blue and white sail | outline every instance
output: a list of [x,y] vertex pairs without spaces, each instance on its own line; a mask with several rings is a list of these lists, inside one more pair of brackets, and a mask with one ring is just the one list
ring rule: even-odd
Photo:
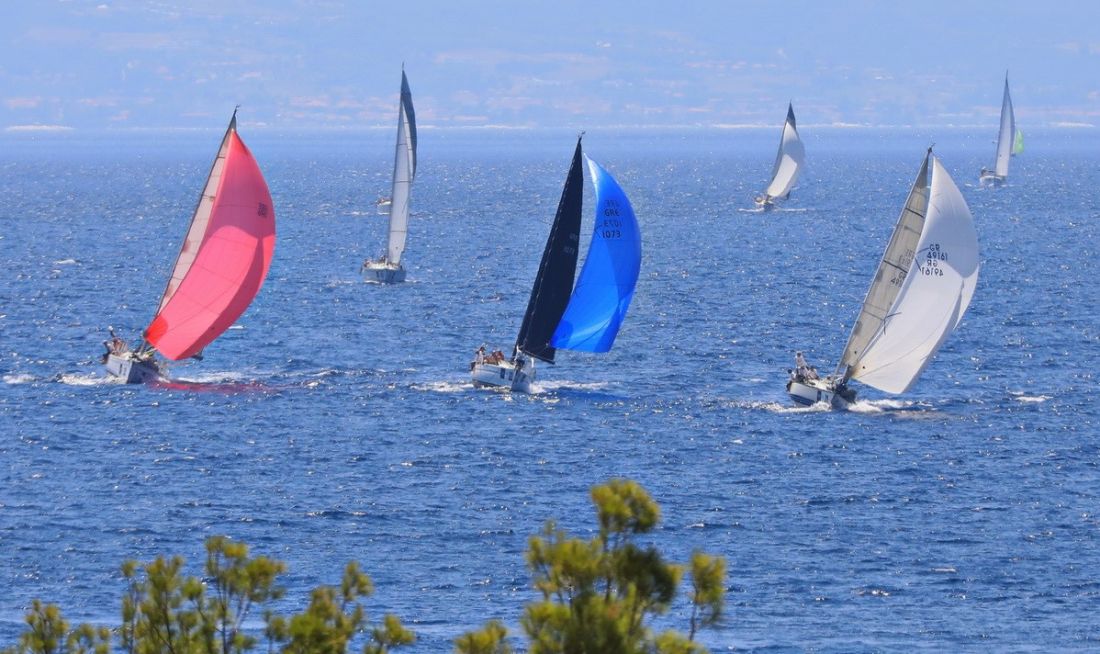
[[404,70],[402,70],[397,136],[395,148],[395,157],[392,182],[386,261],[394,265],[400,264],[406,241],[410,211],[409,206],[410,193],[416,170],[416,158],[417,134],[415,116],[409,85]]
[[641,253],[641,236],[634,212],[627,196],[611,175],[597,163],[586,156],[589,172],[596,189],[596,212],[593,235],[584,264],[568,305],[551,339],[551,344],[556,348],[592,352],[606,352],[610,350],[629,307],[640,271]]
[[789,104],[787,117],[783,129],[779,146],[774,164],[770,182],[764,192],[764,201],[769,202],[774,199],[787,197],[797,181],[805,160],[805,150],[797,131],[795,117],[793,111],[793,105]]

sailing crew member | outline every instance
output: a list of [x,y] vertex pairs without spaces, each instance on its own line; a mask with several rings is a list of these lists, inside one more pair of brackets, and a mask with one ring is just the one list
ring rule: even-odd
[[485,363],[485,346],[481,345],[478,349],[475,354],[475,365],[481,365]]
[[795,370],[796,372],[796,377],[804,379],[809,377],[809,367],[801,351],[797,351],[795,356],[796,366]]

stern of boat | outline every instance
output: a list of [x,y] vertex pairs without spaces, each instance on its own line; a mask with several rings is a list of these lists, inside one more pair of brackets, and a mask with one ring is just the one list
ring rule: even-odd
[[530,393],[533,380],[533,370],[530,366],[519,369],[509,361],[502,361],[498,363],[473,363],[471,367],[471,376],[474,386],[480,388],[503,388],[524,393]]
[[163,376],[154,359],[141,359],[134,357],[132,353],[127,352],[122,354],[109,354],[105,364],[108,374],[127,384],[137,384],[160,380]]
[[839,392],[825,380],[800,380],[792,378],[787,382],[787,391],[792,400],[798,405],[808,407],[823,401],[836,409],[845,409],[855,398],[855,393],[849,390],[843,393]]
[[372,261],[368,261],[363,264],[361,271],[365,281],[380,283],[397,283],[404,282],[406,278],[406,272],[403,266],[390,264],[386,262]]
[[981,171],[979,180],[981,185],[986,186],[992,186],[997,187],[1002,186],[1005,182],[1006,177],[997,175],[992,171],[983,168]]

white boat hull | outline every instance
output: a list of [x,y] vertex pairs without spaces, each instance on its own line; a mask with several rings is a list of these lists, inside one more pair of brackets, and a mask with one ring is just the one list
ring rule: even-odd
[[404,282],[406,278],[406,270],[399,264],[395,265],[383,262],[372,261],[364,263],[362,271],[365,281],[371,281],[379,283],[397,283]]
[[[791,378],[787,385],[787,391],[793,401],[801,406],[811,406],[818,403],[823,402],[837,409],[843,409],[849,407],[849,401],[840,396],[829,382],[823,379],[798,381]],[[854,400],[854,394],[849,389],[850,399]]]
[[471,375],[474,386],[479,387],[507,388],[513,391],[525,393],[531,393],[531,386],[534,381],[534,368],[529,363],[520,370],[509,361],[502,361],[498,363],[471,363]]
[[123,354],[108,354],[106,364],[107,373],[114,377],[120,379],[125,383],[132,384],[145,383],[164,379],[163,373],[154,359],[138,359],[128,352]]
[[994,172],[984,169],[980,173],[980,184],[988,186],[1003,186],[1006,180],[1006,177],[997,175]]

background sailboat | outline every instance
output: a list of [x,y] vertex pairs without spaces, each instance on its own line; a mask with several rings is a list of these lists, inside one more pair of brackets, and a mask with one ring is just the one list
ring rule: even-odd
[[154,349],[172,361],[197,356],[237,320],[259,292],[271,263],[275,239],[275,214],[268,188],[256,161],[237,133],[234,112],[210,171],[154,318],[143,333],[143,342],[137,350],[131,350],[112,334],[105,357],[108,373],[132,384],[162,377],[163,371],[154,356]]
[[766,210],[772,208],[775,200],[781,198],[786,199],[797,180],[804,164],[805,154],[804,148],[797,131],[793,107],[790,103],[770,181],[764,192],[755,198],[756,205]]
[[[553,364],[557,348],[593,352],[608,352],[612,346],[629,307],[640,269],[641,239],[635,215],[626,195],[611,175],[596,162],[584,156],[579,138],[511,358],[505,358],[501,352],[486,354],[482,347],[470,367],[475,386],[505,387],[528,393],[535,378],[535,359]],[[584,265],[574,288],[583,197],[582,156],[596,189],[596,215],[593,234]]]
[[977,235],[970,212],[956,185],[929,149],[868,291],[835,373],[821,380],[799,355],[798,365],[786,387],[793,401],[805,405],[823,401],[839,407],[855,400],[855,394],[846,384],[852,378],[891,394],[908,391],[951,332],[958,326],[973,296],[979,268]]
[[389,200],[389,220],[386,252],[379,260],[366,260],[361,269],[366,280],[386,283],[401,282],[406,279],[406,272],[400,261],[405,247],[410,209],[409,204],[412,183],[415,177],[417,140],[416,124],[410,89],[403,69],[402,74],[392,190]]
[[1008,78],[1006,73],[1000,119],[1000,126],[995,154],[995,161],[993,169],[982,168],[980,175],[980,183],[985,184],[1000,185],[1004,183],[1007,177],[1013,145],[1016,134],[1013,109],[1009,91]]

